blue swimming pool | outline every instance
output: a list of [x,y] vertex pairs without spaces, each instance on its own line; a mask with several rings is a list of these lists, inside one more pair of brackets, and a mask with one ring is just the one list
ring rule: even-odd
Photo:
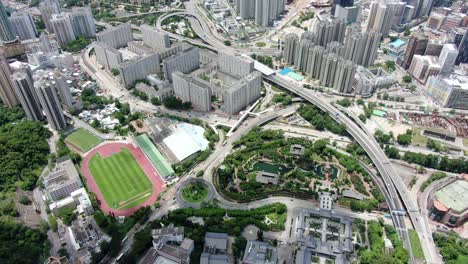
[[279,73],[279,74],[284,75],[285,75],[293,71],[291,68],[286,68],[282,69]]

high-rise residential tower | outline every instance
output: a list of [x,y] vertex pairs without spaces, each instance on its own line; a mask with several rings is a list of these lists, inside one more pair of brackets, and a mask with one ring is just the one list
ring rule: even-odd
[[32,17],[30,13],[22,12],[15,12],[11,15],[10,19],[15,35],[19,37],[20,40],[34,39],[37,35],[37,31]]
[[10,78],[11,74],[11,70],[4,54],[4,50],[0,50],[0,98],[3,103],[7,106],[11,107],[17,105],[18,101],[15,95],[14,88]]
[[16,71],[11,77],[12,81],[14,85],[15,93],[22,107],[25,112],[28,119],[36,121],[42,120],[44,117],[40,105],[38,97],[34,88],[34,83],[33,79],[31,75],[24,71]]
[[162,32],[151,26],[146,24],[145,24],[141,26],[140,27],[141,31],[144,45],[156,50],[163,50],[169,48],[171,44],[168,33]]
[[239,14],[242,19],[254,19],[255,23],[266,27],[271,25],[274,20],[278,19],[280,15],[284,12],[285,8],[285,0],[239,0],[235,3],[240,6],[235,9],[239,10]]
[[72,24],[70,15],[65,13],[61,13],[63,14],[54,14],[52,19],[50,21],[54,30],[57,41],[61,47],[76,39],[76,37]]
[[15,36],[14,31],[9,18],[8,17],[5,6],[3,4],[1,0],[0,2],[0,39],[4,42],[11,42],[15,40]]
[[64,115],[56,90],[55,85],[53,82],[46,80],[41,80],[35,83],[35,89],[39,99],[39,101],[48,121],[49,125],[55,130],[61,130],[65,128],[67,124]]
[[295,54],[298,45],[299,39],[297,35],[293,33],[290,33],[285,36],[284,43],[284,47],[283,56],[285,60],[286,63],[290,65],[294,64]]
[[73,7],[70,15],[74,33],[77,36],[83,36],[88,38],[95,37],[96,33],[96,29],[93,16],[92,15],[91,9],[88,5],[87,7]]
[[58,0],[44,0],[40,3],[39,8],[42,19],[44,22],[46,28],[49,33],[54,33],[54,30],[50,21],[52,19],[52,15],[55,14],[60,14],[61,12],[60,6]]
[[125,23],[118,26],[108,29],[105,30],[96,34],[96,37],[97,41],[103,42],[111,47],[116,49],[127,46],[127,43],[133,40],[133,37],[131,25],[129,23]]

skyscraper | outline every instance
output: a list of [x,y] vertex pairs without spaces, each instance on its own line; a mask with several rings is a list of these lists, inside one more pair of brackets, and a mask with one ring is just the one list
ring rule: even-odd
[[76,38],[72,24],[71,19],[69,14],[64,13],[62,14],[54,14],[50,22],[54,30],[57,41],[61,47],[65,46],[67,44],[71,41],[75,40]]
[[404,69],[408,69],[410,66],[414,55],[423,55],[425,52],[426,48],[428,44],[428,37],[422,34],[413,34],[410,39],[407,46],[404,57],[400,64]]
[[285,8],[285,0],[240,0],[235,2],[239,5],[238,9],[240,13],[240,17],[243,19],[255,19],[255,23],[264,26],[271,26],[272,21],[279,18],[280,15],[284,12]]
[[63,75],[59,72],[58,71],[54,73],[54,78],[58,92],[60,100],[64,106],[66,106],[70,110],[73,106],[73,100],[69,85],[67,84],[66,80]]
[[39,99],[42,108],[46,116],[47,120],[51,127],[55,130],[63,130],[66,126],[66,121],[63,112],[56,90],[54,83],[47,80],[41,80],[35,83],[35,89]]
[[18,101],[15,95],[13,85],[10,78],[11,74],[12,74],[8,63],[4,54],[4,50],[0,50],[0,98],[3,103],[7,106],[11,107],[17,105]]
[[459,54],[457,58],[456,64],[464,63],[468,63],[468,28],[467,28],[458,46]]
[[39,36],[41,43],[41,47],[42,45],[43,52],[51,52],[52,50],[52,46],[50,42],[49,36],[47,34],[43,33],[41,33],[40,38]]
[[354,0],[333,0],[333,1],[331,12],[334,16],[336,8],[338,5],[342,7],[352,7],[354,3]]
[[50,21],[52,19],[52,15],[55,14],[60,14],[61,12],[60,6],[58,0],[43,0],[40,4],[39,8],[41,15],[42,19],[44,22],[46,28],[49,33],[54,33],[54,30]]
[[96,29],[93,16],[92,15],[91,9],[88,5],[88,7],[73,7],[70,15],[74,33],[77,36],[82,36],[90,38],[91,37],[95,37],[96,33]]
[[441,53],[439,57],[439,61],[438,61],[441,66],[440,73],[443,74],[449,74],[453,69],[456,60],[458,55],[458,51],[456,46],[453,44],[445,44],[442,49]]
[[335,76],[333,88],[337,90],[337,91],[341,93],[350,94],[352,91],[352,84],[353,84],[356,71],[356,65],[350,61],[344,61],[340,63],[338,63],[338,70]]
[[32,17],[30,13],[22,12],[15,12],[10,16],[10,21],[12,25],[14,33],[18,36],[20,40],[34,39],[37,35],[37,31]]
[[44,117],[42,113],[38,97],[34,88],[34,82],[31,76],[27,72],[23,71],[18,71],[13,74],[11,78],[13,82],[16,95],[22,107],[25,112],[28,119],[36,121],[42,120]]
[[283,56],[285,60],[286,63],[290,65],[294,64],[295,52],[296,49],[299,41],[299,39],[297,35],[293,33],[290,33],[285,36],[284,43],[284,47]]
[[6,9],[2,2],[0,0],[0,39],[4,42],[11,42],[15,40],[15,35],[10,21],[7,15]]
[[374,64],[374,62],[377,56],[377,52],[378,46],[380,42],[380,33],[375,31],[361,32],[361,29],[359,27],[351,26],[347,28],[347,32],[344,44],[344,52],[343,57],[355,63],[366,67]]
[[318,45],[325,47],[329,43],[335,41],[342,42],[344,38],[346,29],[346,25],[345,21],[337,19],[333,19],[331,20],[323,20],[315,24],[312,30],[314,37],[312,37],[313,42]]
[[378,2],[372,2],[370,6],[370,10],[367,28],[369,30],[373,30],[381,33],[383,37],[387,37],[389,33],[391,25],[390,21],[393,15],[391,9],[386,4]]

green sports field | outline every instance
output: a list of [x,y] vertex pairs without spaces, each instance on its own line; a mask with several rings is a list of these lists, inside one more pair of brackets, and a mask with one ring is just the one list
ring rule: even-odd
[[80,128],[72,133],[68,136],[66,137],[65,141],[77,148],[82,152],[86,152],[103,141],[103,140],[87,130]]
[[108,206],[114,209],[127,209],[135,206],[145,201],[152,194],[152,184],[129,150],[121,147],[121,151],[103,159],[98,153],[90,159],[89,166],[90,171],[98,186]]

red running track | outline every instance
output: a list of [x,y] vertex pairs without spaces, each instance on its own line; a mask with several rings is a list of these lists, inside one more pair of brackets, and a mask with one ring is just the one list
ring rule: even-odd
[[[131,143],[111,142],[109,143],[104,143],[98,146],[86,154],[83,158],[81,168],[82,172],[86,179],[89,190],[95,193],[100,204],[100,207],[103,212],[110,215],[111,213],[115,216],[129,216],[136,212],[140,208],[144,206],[153,205],[157,200],[159,194],[166,189],[165,183],[140,148],[136,148]],[[121,148],[125,148],[129,150],[152,183],[153,187],[153,191],[150,197],[146,201],[141,204],[131,208],[123,210],[112,209],[106,202],[89,169],[89,162],[92,157],[99,153],[103,159],[121,151]]]

